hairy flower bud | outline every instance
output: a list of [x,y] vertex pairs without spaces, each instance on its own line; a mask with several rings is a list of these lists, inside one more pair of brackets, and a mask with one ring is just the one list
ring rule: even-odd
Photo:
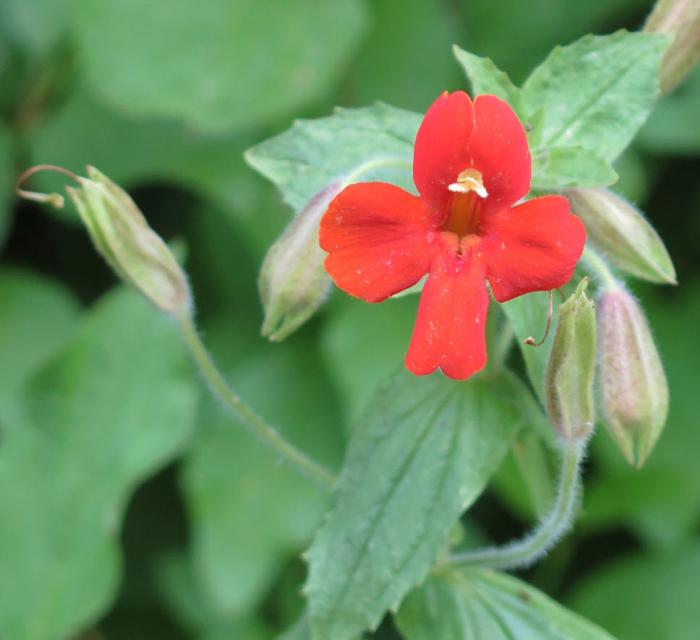
[[597,302],[597,312],[599,332],[599,371],[600,393],[603,416],[608,430],[630,464],[640,468],[649,456],[664,426],[668,411],[669,391],[660,358],[643,311],[633,296],[622,288],[604,291]]
[[700,2],[696,0],[658,0],[653,11],[649,17],[645,26],[645,31],[652,33],[669,34],[673,36],[673,40],[667,51],[661,66],[659,79],[662,92],[666,94],[682,82],[700,58]]
[[149,226],[143,215],[128,194],[95,168],[88,166],[88,178],[78,177],[79,186],[65,188],[75,205],[86,227],[97,250],[122,280],[133,285],[158,308],[169,313],[188,312],[191,305],[191,295],[186,277],[166,244]]
[[595,306],[585,293],[589,281],[585,277],[575,291],[560,307],[558,325],[546,373],[546,403],[549,420],[560,436],[567,440],[578,440],[587,438],[592,431],[595,420],[595,411],[593,397],[593,385],[595,372],[596,350],[596,327]]
[[573,212],[583,220],[590,239],[596,247],[600,248],[617,267],[631,275],[652,282],[668,284],[676,284],[676,273],[671,259],[661,239],[639,210],[612,191],[602,188],[568,189],[565,193],[571,204]]
[[341,183],[332,183],[312,198],[308,203],[293,219],[276,242],[270,248],[263,263],[259,279],[259,289],[264,310],[263,335],[274,341],[282,341],[310,318],[324,302],[331,288],[331,281],[323,266],[325,255],[318,242],[319,221],[331,201],[342,187]]

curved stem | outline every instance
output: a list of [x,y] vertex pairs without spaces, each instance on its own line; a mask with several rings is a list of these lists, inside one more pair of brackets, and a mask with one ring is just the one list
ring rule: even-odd
[[203,344],[192,319],[189,314],[180,314],[178,318],[178,324],[183,338],[201,374],[212,390],[224,403],[239,421],[254,434],[258,436],[262,442],[289,462],[301,473],[310,477],[326,488],[332,487],[335,481],[334,475],[323,466],[312,459],[288,441],[273,427],[251,409],[237,394],[232,391]]
[[524,538],[506,545],[468,551],[451,555],[448,560],[452,564],[474,566],[497,569],[513,569],[529,566],[547,553],[572,526],[580,488],[580,466],[586,450],[586,441],[576,440],[563,442],[561,474],[557,494],[552,508],[532,532]]
[[620,283],[611,270],[607,263],[596,251],[586,244],[583,253],[582,258],[591,272],[595,273],[599,279],[607,288],[612,290],[620,288]]

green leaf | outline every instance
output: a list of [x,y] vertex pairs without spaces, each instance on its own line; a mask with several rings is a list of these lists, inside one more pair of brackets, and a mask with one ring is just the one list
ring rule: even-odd
[[175,329],[137,295],[121,291],[104,299],[90,314],[68,347],[39,371],[27,385],[22,417],[5,427],[0,454],[0,562],[0,627],[8,637],[30,640],[54,639],[74,634],[105,610],[117,591],[121,563],[118,546],[119,527],[128,498],[139,482],[172,459],[187,437],[193,420],[197,393]]
[[36,56],[48,56],[61,39],[65,36],[69,26],[68,0],[32,0],[28,2],[24,0],[5,0],[0,6],[0,19],[2,26],[16,43]]
[[[240,425],[215,400],[207,400],[199,418],[200,433],[186,459],[182,481],[191,521],[195,566],[218,611],[227,614],[245,612],[255,607],[271,587],[285,563],[307,543],[328,504],[328,496],[312,480],[299,476],[296,471],[285,466]],[[234,389],[297,446],[331,468],[338,465],[342,450],[343,433],[333,392],[328,383],[328,375],[314,356],[311,343],[297,340],[272,346],[257,337],[257,332],[245,338],[258,347],[246,356],[233,353],[223,360]],[[222,332],[207,332],[209,344],[222,345],[230,341],[231,326],[229,322]],[[222,353],[224,349],[213,348],[214,354]]]
[[422,586],[407,597],[396,617],[397,625],[406,640],[433,640],[439,638],[459,640],[614,640],[608,633],[560,605],[547,596],[519,580],[501,573],[475,569],[445,570],[429,578]]
[[314,120],[296,121],[289,130],[246,151],[246,159],[250,165],[274,183],[281,192],[286,202],[296,210],[300,209],[317,193],[323,190],[330,182],[352,176],[363,181],[382,180],[413,190],[411,171],[414,140],[421,120],[421,115],[382,104],[355,109],[336,109],[334,115]]
[[454,45],[453,54],[462,67],[470,82],[472,89],[472,95],[487,94],[495,95],[509,104],[522,120],[525,116],[520,91],[511,81],[507,74],[499,69],[491,59],[477,56]]
[[172,0],[166,3],[131,0],[78,0],[75,4],[75,26],[80,48],[80,60],[88,80],[96,92],[124,112],[134,115],[177,119],[204,130],[239,129],[266,122],[309,104],[326,93],[350,59],[364,30],[366,14],[363,0],[269,0],[262,3],[255,0],[222,1],[218,0]]
[[700,111],[700,66],[692,75],[677,89],[662,99],[645,125],[640,132],[639,141],[647,149],[656,153],[695,156],[700,149],[700,130],[697,126],[697,116]]
[[12,208],[11,196],[12,192],[12,177],[14,173],[12,165],[12,142],[10,132],[0,122],[0,247],[2,247],[10,225],[10,219]]
[[450,9],[447,5],[421,0],[383,0],[372,4],[373,14],[371,29],[353,66],[353,98],[356,104],[369,104],[377,100],[385,101],[405,108],[423,111],[446,89],[456,86],[459,79],[458,73],[450,59],[450,45],[455,41],[460,25],[452,18]]
[[[347,425],[355,425],[381,381],[396,371],[407,349],[415,320],[418,296],[409,296],[402,298],[389,300],[380,305],[367,304],[351,299],[344,300],[329,316],[323,326],[320,338],[320,348],[328,369],[333,371],[333,377],[343,401]],[[367,366],[367,353],[372,353],[372,367]]]
[[618,175],[608,161],[604,160],[594,152],[579,146],[569,146],[565,147],[552,147],[533,150],[532,183],[532,189],[545,191],[562,189],[575,186],[582,187],[607,186],[617,181]]
[[662,638],[676,640],[694,640],[698,634],[698,603],[700,599],[700,542],[696,539],[691,544],[682,546],[667,554],[644,556],[638,554],[612,563],[602,564],[601,569],[586,579],[574,592],[569,600],[571,606],[605,626],[624,640],[658,640]]
[[450,6],[461,12],[457,17],[463,25],[465,42],[469,43],[470,51],[485,52],[518,83],[557,45],[589,32],[598,31],[627,17],[649,9],[648,0],[587,0],[583,2],[573,2],[569,0],[546,0],[546,4],[538,5],[520,0],[456,0]]
[[[82,175],[88,163],[96,166],[113,180],[126,188],[149,181],[169,181],[191,189],[229,209],[234,207],[255,208],[251,198],[250,172],[242,160],[242,154],[250,138],[230,134],[211,136],[194,132],[181,125],[126,117],[99,102],[82,87],[78,87],[60,109],[30,132],[29,141],[33,162],[60,165]],[[41,173],[36,179],[38,186],[50,190],[61,189],[66,180]],[[65,215],[77,221],[77,213],[70,212]]]
[[159,590],[171,615],[189,632],[188,637],[200,640],[267,640],[271,637],[270,630],[258,621],[249,617],[243,618],[224,617],[218,612],[209,600],[207,592],[187,557],[181,553],[172,553],[162,556],[157,565],[157,582]]
[[0,368],[0,422],[11,423],[18,409],[19,391],[28,378],[54,353],[63,345],[71,334],[76,324],[79,308],[77,303],[69,292],[57,283],[43,277],[26,272],[4,269],[0,273],[0,360],[3,364]]
[[586,36],[566,47],[557,47],[539,67],[535,69],[523,86],[522,95],[527,112],[532,114],[544,108],[544,120],[541,135],[542,146],[580,146],[593,151],[605,160],[612,161],[623,151],[649,114],[658,95],[658,69],[669,41],[665,36],[620,31],[608,36]]
[[378,390],[366,414],[353,433],[337,489],[337,500],[306,555],[311,570],[305,588],[308,598],[312,638],[322,640],[346,640],[377,625],[386,610],[396,608],[405,594],[425,577],[444,544],[457,518],[479,495],[503,457],[515,432],[522,426],[521,395],[528,392],[509,374],[489,379],[473,378],[465,383],[457,383],[438,375],[420,378],[403,371]]

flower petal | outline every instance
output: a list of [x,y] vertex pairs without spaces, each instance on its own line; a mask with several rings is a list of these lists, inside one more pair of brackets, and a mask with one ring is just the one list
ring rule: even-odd
[[483,239],[481,247],[487,266],[487,275],[496,301],[503,302],[528,292],[549,290],[563,286],[570,280],[584,247],[586,236],[584,225],[577,217],[571,214],[567,199],[559,196],[545,196],[530,200],[514,208],[505,209],[486,218],[482,224]]
[[474,129],[469,144],[469,148],[474,168],[481,172],[488,195],[486,202],[488,209],[513,204],[529,193],[531,178],[531,160],[526,136],[523,126],[507,103],[492,95],[479,95],[474,102]]
[[350,294],[370,302],[379,302],[413,285],[427,273],[435,248],[430,242],[433,214],[421,199],[393,185],[377,182],[350,185],[334,198],[321,220],[319,234],[320,247],[329,254],[325,261],[325,268],[338,287]]
[[428,374],[440,367],[446,376],[455,379],[465,379],[483,368],[487,360],[485,340],[485,331],[489,298],[484,279],[484,266],[473,252],[462,258],[449,251],[443,251],[436,259],[431,267],[431,272],[422,292],[414,331],[405,361],[407,368],[416,375]]
[[472,101],[466,93],[460,91],[449,94],[444,92],[431,106],[424,117],[416,138],[414,150],[413,176],[417,189],[436,211],[446,212],[447,201],[452,195],[448,188],[457,178],[460,172],[471,166],[471,157],[469,143],[473,128],[474,116]]

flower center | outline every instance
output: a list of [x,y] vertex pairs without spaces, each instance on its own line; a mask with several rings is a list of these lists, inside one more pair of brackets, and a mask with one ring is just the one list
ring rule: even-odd
[[452,194],[448,206],[448,215],[443,230],[455,234],[460,240],[470,235],[478,234],[479,218],[482,202],[488,195],[483,183],[482,173],[474,169],[466,169],[459,174],[456,182],[450,184],[448,188]]

